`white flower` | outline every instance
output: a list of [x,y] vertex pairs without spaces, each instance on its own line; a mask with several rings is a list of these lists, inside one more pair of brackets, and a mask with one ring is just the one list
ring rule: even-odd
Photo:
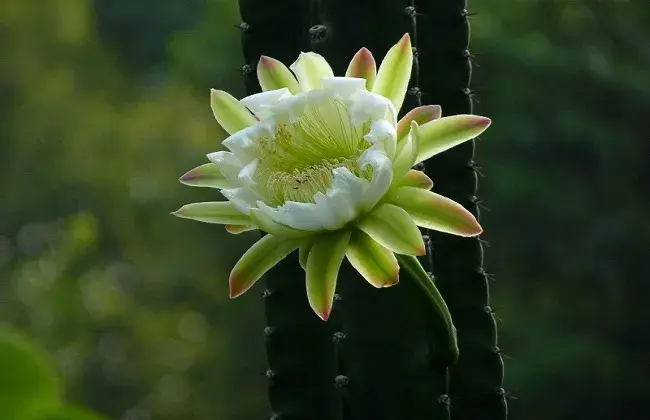
[[331,309],[339,268],[345,256],[369,283],[379,288],[398,283],[399,256],[424,255],[425,247],[417,226],[463,236],[479,235],[482,230],[476,219],[458,203],[429,191],[433,184],[425,174],[411,169],[413,165],[478,135],[491,123],[488,118],[471,115],[459,115],[440,118],[440,106],[426,106],[414,109],[398,122],[397,114],[405,97],[413,59],[409,36],[405,35],[388,53],[377,73],[374,59],[367,49],[360,50],[352,60],[345,77],[335,77],[330,66],[322,56],[311,52],[304,53],[288,68],[277,60],[262,56],[257,69],[263,92],[238,100],[223,91],[211,91],[211,105],[216,119],[230,135],[222,144],[229,150],[207,154],[210,162],[189,171],[180,180],[187,185],[219,188],[228,201],[189,204],[174,212],[175,216],[224,225],[232,234],[256,228],[268,233],[248,250],[233,269],[230,278],[231,297],[239,296],[247,290],[269,269],[296,249],[300,248],[300,261],[306,271],[307,293],[311,306],[321,318],[327,319]]

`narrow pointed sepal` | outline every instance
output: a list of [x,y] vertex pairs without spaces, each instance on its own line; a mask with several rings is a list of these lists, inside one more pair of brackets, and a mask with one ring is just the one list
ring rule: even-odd
[[407,173],[397,184],[398,187],[411,187],[420,188],[424,189],[429,190],[434,186],[433,181],[422,171],[411,169]]
[[233,134],[243,129],[256,124],[257,120],[238,100],[228,93],[224,91],[212,89],[210,97],[210,103],[212,111],[216,120],[229,134]]
[[402,179],[414,165],[418,155],[419,139],[419,127],[417,122],[411,120],[409,134],[398,145],[398,151],[397,156],[394,162],[394,179]]
[[365,233],[357,229],[353,233],[346,252],[346,256],[354,268],[374,287],[379,288],[392,286],[398,283],[399,279],[399,266],[393,252],[382,246]]
[[268,91],[286,88],[293,94],[297,94],[301,92],[300,86],[296,78],[289,68],[281,62],[270,57],[265,56],[261,56],[257,68],[257,73],[258,79],[263,91]]
[[270,269],[282,260],[299,246],[299,242],[295,240],[269,235],[265,235],[243,254],[230,273],[229,283],[230,287],[230,297],[234,298],[243,294],[251,287]]
[[385,203],[378,206],[359,223],[357,227],[383,246],[396,253],[410,255],[425,255],[426,251],[424,243],[420,232],[413,220],[405,210],[393,204]]
[[180,177],[179,181],[185,185],[197,187],[220,188],[218,189],[227,188],[234,188],[235,186],[225,178],[220,168],[215,163],[206,163],[190,170]]
[[311,52],[301,52],[298,58],[290,67],[290,68],[296,76],[302,91],[305,92],[316,89],[322,88],[322,79],[325,77],[333,77],[334,75],[332,69],[325,59],[321,55]]
[[442,111],[440,105],[427,105],[414,108],[401,118],[396,127],[396,133],[398,142],[408,134],[412,121],[418,122],[418,125],[423,125],[429,122],[440,118]]
[[194,220],[207,223],[230,225],[249,225],[253,224],[251,219],[247,215],[243,214],[229,201],[221,201],[219,202],[201,202],[188,204],[183,206],[172,214],[176,217]]
[[368,49],[364,47],[357,52],[350,62],[345,75],[346,77],[361,78],[366,80],[365,86],[368,91],[372,90],[377,74],[376,62],[372,54]]
[[326,321],[329,317],[331,313],[338,275],[339,270],[347,249],[351,234],[350,231],[345,231],[341,230],[326,234],[320,237],[316,240],[311,248],[307,259],[306,278],[306,284],[308,300],[311,307],[314,311],[322,320]]
[[378,72],[372,91],[389,99],[393,104],[395,109],[399,111],[403,103],[409,83],[413,61],[413,55],[410,37],[407,33],[390,49],[380,65]]
[[476,218],[460,204],[446,197],[424,189],[412,187],[400,187],[389,194],[388,201],[400,207],[406,211],[418,226],[459,236],[468,237],[476,236],[482,233],[482,228]]
[[239,234],[249,231],[257,229],[257,227],[253,225],[225,225],[225,228],[228,233],[236,235]]
[[419,154],[416,162],[421,162],[460,144],[476,137],[485,131],[492,122],[489,118],[481,116],[465,114],[443,117],[420,126],[420,139]]

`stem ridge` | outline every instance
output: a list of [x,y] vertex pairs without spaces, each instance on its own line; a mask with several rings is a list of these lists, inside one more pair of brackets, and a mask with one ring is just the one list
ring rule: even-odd
[[[460,356],[458,362],[450,367],[449,386],[452,420],[504,420],[508,417],[503,384],[503,361],[497,343],[497,328],[489,302],[488,278],[483,268],[483,248],[481,238],[463,238],[431,232],[433,251],[433,270],[437,285],[449,308],[457,329]],[[430,76],[420,82],[425,103],[441,104],[444,115],[473,113],[473,93],[469,87],[472,74],[472,57],[469,51],[469,23],[465,0],[414,0],[426,32],[418,46],[422,73]],[[478,218],[480,214],[477,197],[477,173],[474,161],[474,140],[461,144],[427,161],[425,171],[435,182],[435,191],[460,203]]]

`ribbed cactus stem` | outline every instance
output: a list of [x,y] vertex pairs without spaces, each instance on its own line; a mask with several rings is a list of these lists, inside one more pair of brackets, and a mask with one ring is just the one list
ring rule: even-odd
[[[449,376],[449,370],[446,360],[437,357],[437,353],[438,331],[431,329],[429,331],[430,355],[430,367],[435,383],[436,411],[433,419],[440,420],[450,420]],[[430,75],[422,75],[420,67],[420,54],[419,43],[418,18],[419,14],[415,0],[407,0],[408,5],[405,10],[406,14],[409,18],[412,27],[411,33],[414,56],[412,74],[404,106],[407,110],[418,106],[422,106],[422,101],[421,78],[424,77],[425,81]],[[431,270],[433,266],[433,253],[431,237],[431,232],[426,229],[421,229],[425,238],[425,243],[427,247],[427,253],[425,257],[421,259],[421,264]],[[418,169],[426,172],[426,163],[423,161]]]
[[[418,299],[422,293],[411,282],[403,281],[391,288],[378,290],[369,285],[348,263],[343,264],[337,290],[341,297],[337,307],[342,327],[340,359],[345,368],[345,420],[384,419],[419,420],[448,418],[448,407],[446,395],[446,369],[432,368],[430,361],[431,354],[427,316],[424,303]],[[320,0],[319,25],[312,29],[316,51],[325,56],[337,75],[343,75],[350,60],[360,48],[365,47],[372,52],[378,65],[388,50],[406,32],[414,33],[413,17],[407,3],[391,0]],[[410,97],[403,109],[402,115],[418,103]],[[412,87],[418,87],[416,79]]]
[[[341,420],[340,399],[338,395],[335,379],[338,373],[334,347],[332,324],[321,321],[308,306],[305,290],[305,273],[299,265],[297,255],[291,255],[267,273],[265,281],[266,287],[263,293],[267,325],[264,330],[268,362],[269,396],[273,413],[271,418],[280,420]],[[287,64],[292,63],[301,51],[310,50],[309,33],[312,12],[310,2],[302,0],[239,0],[240,13],[243,21],[240,25],[243,49],[245,60],[244,71],[247,95],[261,91],[256,76],[256,66],[261,55],[273,57]]]
[[[480,238],[462,238],[432,232],[433,264],[436,283],[449,307],[457,329],[460,358],[450,369],[451,420],[504,420],[508,416],[503,387],[503,362],[497,343],[496,325],[489,303],[488,279],[483,267],[483,250]],[[469,86],[471,75],[471,65],[469,53],[469,24],[465,0],[415,0],[415,6],[420,14],[418,42],[420,73],[427,76],[419,78],[424,103],[440,104],[444,115],[472,113],[472,96]],[[479,210],[476,196],[477,174],[473,161],[474,153],[474,142],[467,142],[445,152],[426,162],[426,172],[435,182],[434,190],[462,204],[478,218]]]

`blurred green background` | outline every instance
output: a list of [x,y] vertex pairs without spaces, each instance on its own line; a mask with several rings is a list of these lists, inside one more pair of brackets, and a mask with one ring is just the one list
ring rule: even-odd
[[[168,214],[184,203],[216,199],[215,192],[181,186],[177,176],[202,162],[224,137],[208,108],[208,91],[212,86],[243,96],[237,6],[235,0],[5,0],[0,2],[0,175],[0,322],[11,324],[32,337],[57,363],[67,400],[119,420],[196,419],[250,420],[268,417],[260,288],[233,302],[227,298],[227,273],[240,253],[257,237],[255,233],[227,236],[222,227],[182,221]],[[477,145],[486,246],[486,267],[493,275],[492,304],[500,321],[500,345],[506,353],[506,381],[512,420],[647,419],[650,394],[650,319],[647,253],[650,249],[649,193],[650,119],[650,2],[619,0],[478,0],[471,3],[475,67],[473,84],[478,101],[475,112],[493,118],[493,124]]]

